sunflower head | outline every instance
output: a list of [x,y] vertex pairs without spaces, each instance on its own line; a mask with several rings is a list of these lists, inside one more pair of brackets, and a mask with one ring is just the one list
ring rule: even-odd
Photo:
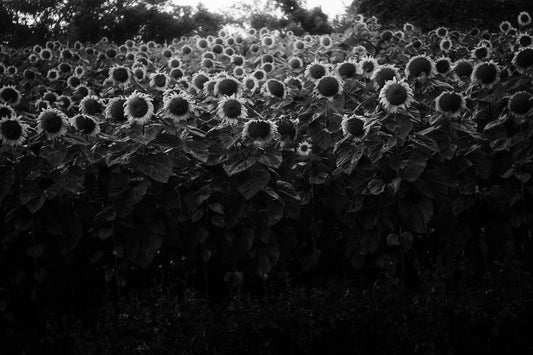
[[243,119],[247,117],[247,110],[244,104],[244,99],[233,96],[229,97],[226,96],[221,99],[220,100],[217,107],[217,112],[218,116],[222,119],[224,123],[231,125],[237,124],[239,119]]
[[299,69],[303,67],[303,62],[301,58],[294,56],[290,58],[289,57],[288,63],[290,68],[294,70],[295,70]]
[[441,58],[437,58],[435,62],[435,67],[438,74],[444,75],[448,73],[450,71],[451,67],[451,63],[449,58],[445,57],[439,57]]
[[226,77],[220,79],[216,81],[214,88],[214,94],[218,96],[227,96],[238,95],[241,90],[241,83],[233,77]]
[[492,61],[490,62],[484,62],[480,63],[475,66],[471,75],[471,81],[478,84],[482,87],[487,88],[492,88],[499,80],[500,69],[498,65]]
[[357,71],[357,64],[351,61],[344,61],[337,66],[337,71],[338,75],[342,78],[352,78],[356,75]]
[[329,70],[328,69],[325,65],[320,63],[316,60],[314,62],[308,65],[305,71],[305,76],[309,78],[311,80],[316,81],[328,74],[329,74]]
[[396,67],[392,65],[385,64],[376,69],[373,73],[371,78],[374,82],[376,87],[380,89],[387,83],[385,82],[395,79],[400,79],[400,76]]
[[5,117],[0,118],[0,140],[3,144],[13,146],[17,146],[22,144],[27,137],[28,125],[21,123],[19,119],[14,116],[9,118]]
[[290,120],[284,119],[277,122],[277,130],[282,140],[287,141],[292,141],[295,139],[296,135],[296,128]]
[[305,158],[309,157],[312,153],[312,144],[306,141],[299,143],[297,150],[297,153],[300,157]]
[[185,94],[179,94],[173,93],[166,96],[164,100],[164,105],[163,110],[165,117],[172,118],[175,122],[179,122],[187,119],[190,115],[192,108],[192,98]]
[[336,96],[343,92],[343,84],[341,79],[336,76],[332,75],[326,75],[321,78],[316,82],[315,87],[315,93],[318,97],[325,98],[332,100]]
[[80,103],[80,110],[84,115],[88,115],[93,116],[98,115],[102,113],[104,108],[100,100],[97,96],[93,95],[88,95],[83,98]]
[[526,91],[521,91],[512,95],[508,102],[507,106],[509,111],[512,116],[521,118],[526,116],[529,111],[533,108],[533,99],[530,93]]
[[254,93],[259,87],[259,83],[257,79],[253,76],[250,75],[243,78],[243,86],[245,90],[251,93]]
[[464,80],[470,77],[473,71],[473,66],[471,62],[467,60],[458,60],[454,65],[452,69],[455,74],[459,79]]
[[127,120],[124,113],[124,106],[126,99],[122,97],[115,97],[110,100],[106,106],[105,113],[106,120],[107,119],[119,122],[123,122]]
[[529,13],[524,11],[518,15],[518,22],[521,27],[525,27],[530,25],[532,21],[532,19]]
[[100,132],[100,128],[98,122],[94,118],[81,114],[83,115],[77,115],[71,118],[70,121],[71,125],[81,134],[85,136],[92,137],[96,136]]
[[151,74],[150,86],[154,88],[159,91],[165,91],[168,87],[170,79],[168,75],[166,73],[159,72]]
[[0,104],[0,119],[7,118],[14,118],[16,115],[16,113],[14,109],[10,106],[2,104]]
[[147,94],[141,93],[135,91],[127,98],[124,104],[124,113],[130,123],[144,124],[148,122],[152,116],[154,112],[154,107],[151,98]]
[[259,147],[262,147],[270,143],[279,136],[275,123],[269,120],[257,120],[253,119],[246,122],[243,128],[242,134],[243,140],[248,138],[253,141],[253,144]]
[[407,78],[414,77],[414,78],[425,77],[429,78],[435,75],[436,70],[434,61],[430,58],[426,56],[421,55],[417,56],[411,58],[407,64],[405,71],[405,74]]
[[436,110],[439,112],[444,113],[452,117],[458,117],[462,111],[464,111],[466,107],[466,102],[464,97],[460,94],[451,91],[447,91],[440,94],[436,99]]
[[66,115],[62,112],[56,109],[49,108],[43,110],[37,118],[38,124],[37,126],[39,133],[43,133],[50,139],[54,139],[62,136],[66,134],[68,125],[68,119]]
[[127,86],[129,83],[131,78],[131,74],[129,69],[128,68],[123,66],[115,65],[109,71],[109,79],[115,84],[121,86]]
[[533,66],[533,47],[528,47],[522,49],[516,53],[512,61],[512,62],[515,67],[519,72],[524,73]]
[[364,137],[367,132],[367,128],[365,127],[366,123],[366,118],[362,116],[354,115],[350,116],[344,115],[342,119],[341,125],[344,137],[354,137],[357,141]]
[[380,102],[386,111],[390,113],[394,113],[401,109],[408,109],[413,101],[413,92],[409,85],[403,80],[398,81],[395,77],[391,80],[388,80],[382,88],[379,95]]
[[277,98],[282,99],[286,97],[287,93],[284,83],[276,79],[268,79],[264,84],[262,88],[263,89],[263,93],[265,96]]
[[472,58],[480,61],[485,60],[489,58],[491,53],[490,48],[489,48],[485,46],[478,46],[472,50]]
[[13,86],[9,85],[7,86],[3,86],[0,90],[0,102],[14,107],[18,105],[21,102],[22,98],[20,91]]

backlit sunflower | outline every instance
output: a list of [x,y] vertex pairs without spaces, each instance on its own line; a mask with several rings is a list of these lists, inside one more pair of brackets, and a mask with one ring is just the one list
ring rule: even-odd
[[217,80],[214,86],[214,95],[219,96],[230,96],[234,95],[238,96],[242,90],[241,82],[234,78],[230,76],[226,76]]
[[458,93],[449,91],[445,91],[440,94],[435,100],[435,107],[437,112],[443,113],[453,118],[457,118],[466,108],[466,101],[463,95]]
[[498,65],[492,61],[488,62],[483,62],[479,63],[475,66],[471,75],[471,82],[485,88],[491,89],[499,80],[500,69]]
[[521,27],[525,27],[530,25],[532,21],[532,19],[529,13],[524,11],[525,12],[521,12],[518,16],[518,22]]
[[17,146],[22,145],[26,138],[29,126],[21,122],[19,118],[14,116],[10,117],[2,117],[0,120],[0,140],[3,144],[13,146]]
[[261,120],[253,119],[247,121],[244,125],[242,133],[242,138],[252,140],[253,144],[258,147],[263,147],[271,143],[271,142],[279,137],[276,124],[269,120]]
[[329,74],[329,70],[327,66],[325,64],[321,63],[316,59],[315,59],[313,63],[309,64],[306,68],[304,75],[309,79],[313,81],[317,81],[318,80],[324,76]]
[[435,63],[430,57],[423,55],[419,55],[411,58],[407,64],[405,70],[405,76],[408,78],[417,78],[422,77],[429,78],[433,77],[436,73]]
[[98,123],[95,119],[91,117],[86,115],[81,114],[75,116],[70,119],[70,123],[78,132],[84,136],[89,137],[93,137],[97,136],[100,132],[100,127]]
[[378,67],[373,73],[370,80],[374,81],[374,85],[376,89],[381,89],[385,85],[387,81],[395,79],[398,80],[400,79],[400,75],[398,69],[393,65],[385,64]]
[[42,111],[37,118],[38,123],[37,125],[37,129],[39,133],[43,133],[50,139],[55,139],[65,135],[67,131],[68,123],[68,117],[64,113],[59,110],[53,108],[49,108]]
[[263,84],[262,88],[262,92],[264,96],[276,98],[283,99],[287,96],[287,91],[284,83],[276,79],[269,79]]
[[20,92],[15,86],[9,85],[1,87],[0,90],[0,102],[14,107],[20,104],[21,100],[22,100],[22,96]]
[[105,118],[109,120],[120,122],[125,122],[127,119],[124,113],[124,107],[126,100],[123,96],[118,96],[111,99],[107,104],[105,110]]
[[522,118],[526,116],[530,112],[533,107],[533,100],[532,96],[529,92],[525,91],[519,91],[512,95],[509,100],[507,106],[509,112],[513,117]]
[[409,108],[413,101],[413,92],[409,85],[403,80],[397,80],[395,77],[391,80],[387,80],[385,84],[380,91],[379,98],[380,103],[387,112],[391,113],[395,113],[401,109],[405,109]]
[[527,47],[521,49],[517,52],[513,58],[512,63],[518,72],[525,74],[529,69],[533,67],[533,47]]
[[119,65],[115,65],[109,69],[109,78],[114,84],[119,86],[122,87],[127,87],[129,84],[131,80],[131,73],[129,69],[127,67]]
[[128,96],[124,104],[124,114],[127,118],[130,123],[131,124],[135,123],[143,125],[147,123],[153,115],[154,111],[154,107],[151,99],[149,95],[135,91]]
[[337,95],[342,94],[343,90],[343,82],[341,78],[334,75],[325,75],[316,82],[314,91],[315,95],[321,98],[325,98],[329,100],[333,100]]
[[358,73],[366,78],[371,78],[374,73],[379,67],[378,61],[373,57],[371,56],[365,56],[363,57],[362,57],[358,64]]
[[83,98],[80,103],[79,108],[81,113],[85,115],[95,116],[103,113],[104,108],[98,96],[92,95],[88,95]]
[[348,116],[350,115],[343,115],[341,125],[344,137],[353,137],[356,142],[358,142],[368,133],[369,129],[367,125],[367,120],[364,116],[354,115]]
[[173,119],[176,123],[180,122],[189,118],[193,108],[192,98],[188,95],[184,93],[180,94],[174,93],[169,94],[171,95],[166,95],[164,99],[163,106],[163,113],[164,117]]
[[220,99],[217,106],[217,113],[224,123],[228,125],[236,125],[240,119],[244,119],[248,116],[246,107],[244,99],[235,96],[227,97],[227,96]]

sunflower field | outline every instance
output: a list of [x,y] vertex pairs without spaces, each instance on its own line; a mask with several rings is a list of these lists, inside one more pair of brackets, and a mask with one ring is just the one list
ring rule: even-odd
[[[97,43],[65,43],[53,41],[27,48],[0,47],[0,315],[10,328],[31,307],[62,307],[74,298],[87,300],[110,292],[121,292],[147,280],[180,280],[182,287],[233,297],[259,283],[264,289],[281,275],[288,275],[296,282],[322,284],[334,279],[359,279],[366,288],[383,281],[394,288],[417,290],[437,279],[452,287],[481,281],[489,273],[531,269],[533,213],[533,35],[530,15],[524,11],[492,32],[477,28],[463,33],[443,26],[425,33],[407,22],[402,29],[383,29],[376,19],[359,16],[344,33],[315,36],[261,29],[234,33],[226,29],[213,36],[176,38],[170,44],[133,40],[115,44],[103,38]],[[508,288],[523,290],[528,282],[508,277]]]

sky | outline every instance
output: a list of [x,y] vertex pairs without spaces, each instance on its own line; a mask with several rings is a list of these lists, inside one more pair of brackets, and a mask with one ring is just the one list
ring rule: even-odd
[[[331,18],[344,13],[345,8],[351,3],[351,0],[306,0],[307,8],[321,7],[323,12],[327,14]],[[194,7],[200,3],[203,3],[210,11],[215,12],[223,10],[235,3],[241,2],[248,3],[255,3],[262,0],[173,0],[174,3],[180,5],[188,5]]]

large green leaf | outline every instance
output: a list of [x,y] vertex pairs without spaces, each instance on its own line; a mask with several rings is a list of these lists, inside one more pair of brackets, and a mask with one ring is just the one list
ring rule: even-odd
[[245,171],[239,174],[234,176],[233,181],[235,182],[237,190],[242,194],[244,198],[248,200],[255,196],[259,191],[263,190],[270,180],[271,178],[270,174],[265,168],[260,168],[256,166],[255,168]]
[[154,180],[163,183],[167,183],[169,178],[172,173],[173,165],[171,158],[167,154],[161,153],[157,153],[149,155],[138,156],[131,162],[132,166],[146,175],[150,177]]

